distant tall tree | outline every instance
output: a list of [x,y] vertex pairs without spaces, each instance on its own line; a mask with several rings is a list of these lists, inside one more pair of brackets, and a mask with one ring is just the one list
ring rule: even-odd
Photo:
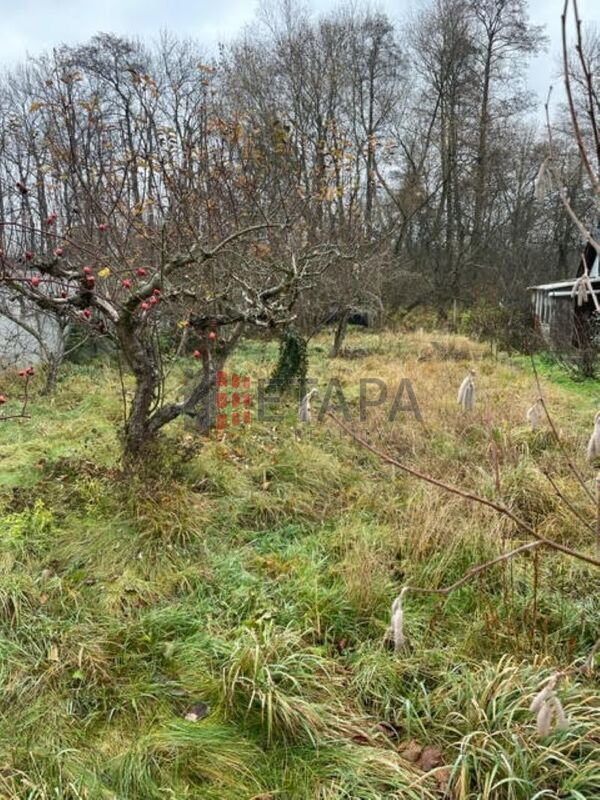
[[530,25],[527,18],[527,5],[525,0],[471,0],[469,6],[475,21],[474,39],[475,43],[475,59],[480,97],[477,125],[478,131],[475,167],[473,217],[471,237],[475,251],[480,246],[484,228],[487,204],[486,189],[490,173],[490,136],[493,121],[492,114],[501,112],[496,109],[494,101],[501,98],[513,101],[504,105],[515,109],[515,85],[522,73],[524,57],[535,54],[545,43],[541,27]]

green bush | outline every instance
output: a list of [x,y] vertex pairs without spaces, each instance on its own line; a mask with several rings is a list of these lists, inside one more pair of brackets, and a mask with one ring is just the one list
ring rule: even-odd
[[499,349],[509,352],[529,352],[533,345],[533,331],[530,313],[522,307],[508,306],[500,304],[482,302],[463,311],[460,315],[458,326],[461,333],[478,339],[492,343]]

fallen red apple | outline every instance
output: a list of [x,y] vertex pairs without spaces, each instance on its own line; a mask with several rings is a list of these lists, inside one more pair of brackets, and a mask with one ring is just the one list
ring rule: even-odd
[[1,394],[0,395],[0,405],[1,405],[7,402],[7,398],[5,395]]

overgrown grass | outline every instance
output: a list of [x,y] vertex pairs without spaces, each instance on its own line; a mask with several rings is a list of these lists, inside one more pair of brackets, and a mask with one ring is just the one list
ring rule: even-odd
[[[594,378],[583,378],[575,379],[573,376],[557,358],[547,353],[539,353],[534,356],[534,361],[536,369],[543,378],[587,400],[593,402],[596,406],[600,405],[600,382]],[[513,356],[513,360],[527,371],[531,370],[531,357],[525,356]]]
[[[591,800],[600,796],[600,706],[594,681],[572,671],[559,689],[570,720],[568,729],[539,740],[528,704],[549,673],[585,657],[598,635],[600,578],[592,568],[557,554],[542,551],[496,567],[442,601],[431,595],[408,596],[405,607],[410,649],[398,657],[383,645],[391,601],[404,583],[439,588],[457,579],[470,567],[524,541],[513,525],[490,512],[410,479],[359,450],[328,420],[297,432],[295,400],[286,400],[278,418],[201,440],[183,423],[168,431],[164,461],[137,477],[123,475],[118,464],[119,380],[109,366],[71,367],[53,400],[34,396],[29,420],[0,427],[0,797],[36,800],[191,798],[286,800],[374,800],[378,798],[522,800],[564,798]],[[523,415],[537,393],[528,370],[506,360],[492,360],[485,349],[463,337],[419,332],[351,334],[348,358],[327,360],[324,339],[312,345],[310,371],[323,389],[331,376],[343,385],[355,428],[412,466],[505,502],[547,536],[591,552],[594,535],[558,499],[544,469],[584,517],[594,522],[594,507],[576,483],[549,431],[530,432]],[[593,474],[582,459],[595,408],[595,393],[577,395],[549,382],[546,393],[565,444],[593,489]],[[231,368],[257,379],[268,376],[277,351],[250,342],[236,356]],[[365,422],[358,421],[359,379],[379,378],[388,382],[388,404],[373,409]],[[412,380],[424,423],[405,410],[391,423],[387,414],[401,377]],[[455,407],[456,386],[473,363],[477,370],[477,410],[467,418]],[[406,755],[414,747],[435,752],[431,770]],[[210,706],[203,720],[186,721],[186,711],[199,702]]]

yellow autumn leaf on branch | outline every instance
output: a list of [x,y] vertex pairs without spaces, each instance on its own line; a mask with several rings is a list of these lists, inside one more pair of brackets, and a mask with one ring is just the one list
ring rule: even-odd
[[98,273],[98,277],[102,278],[106,278],[110,276],[111,275],[111,271],[109,267],[103,267]]

